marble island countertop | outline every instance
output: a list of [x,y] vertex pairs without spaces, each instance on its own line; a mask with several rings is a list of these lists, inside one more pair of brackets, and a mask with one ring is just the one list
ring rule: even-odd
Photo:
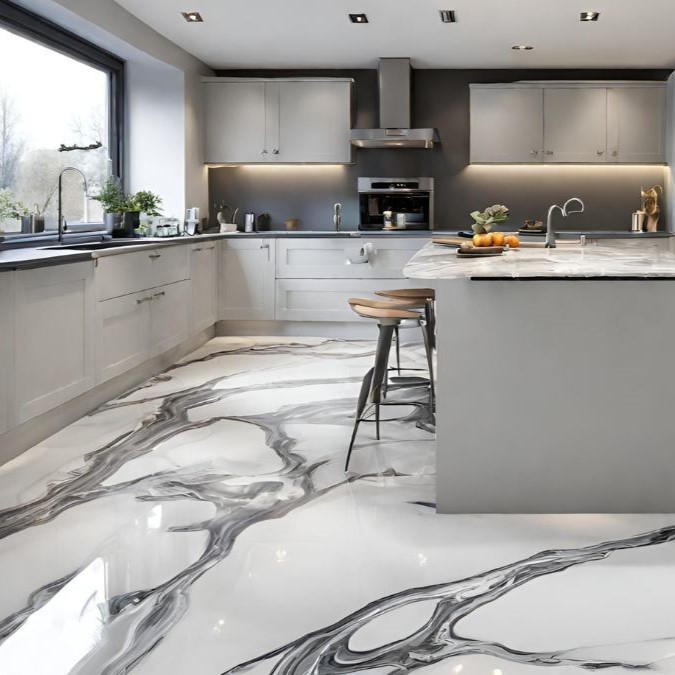
[[404,269],[404,276],[413,279],[515,279],[586,278],[675,278],[675,254],[652,247],[641,249],[619,249],[612,247],[596,245],[585,246],[564,245],[554,249],[528,248],[508,250],[502,256],[462,259],[458,258],[455,248],[437,245],[430,242],[413,256]]

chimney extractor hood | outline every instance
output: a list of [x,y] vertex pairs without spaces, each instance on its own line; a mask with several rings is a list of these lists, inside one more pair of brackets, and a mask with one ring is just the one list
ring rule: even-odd
[[435,142],[441,142],[437,130],[430,128],[411,128],[411,73],[410,60],[406,58],[384,58],[379,60],[378,76],[379,98],[379,118],[380,128],[372,129],[352,129],[351,134],[351,141],[354,146],[366,148],[432,148]]

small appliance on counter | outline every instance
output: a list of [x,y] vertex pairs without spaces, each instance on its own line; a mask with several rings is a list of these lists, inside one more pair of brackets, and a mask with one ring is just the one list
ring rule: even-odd
[[368,178],[358,177],[359,213],[359,230],[431,230],[434,220],[434,179],[429,177],[423,178]]
[[256,217],[253,212],[247,212],[244,217],[243,232],[251,233],[255,231]]
[[192,207],[187,209],[186,214],[185,234],[192,236],[199,233],[200,217],[200,209],[197,207]]

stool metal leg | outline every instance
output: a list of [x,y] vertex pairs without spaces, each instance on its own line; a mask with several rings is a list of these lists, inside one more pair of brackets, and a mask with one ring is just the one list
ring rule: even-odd
[[422,324],[422,331],[425,347],[429,376],[429,400],[430,412],[434,412],[435,408],[435,392],[432,342],[428,324]]
[[398,324],[395,327],[396,352],[397,373],[400,377],[401,371],[400,348],[400,333]]
[[380,405],[382,398],[382,391],[388,372],[388,363],[392,340],[397,322],[383,322],[378,325],[379,333],[374,367],[364,376],[357,406],[356,418],[345,466],[347,472],[359,424],[363,420],[362,416],[368,402],[372,403],[375,407],[376,434],[377,440],[380,440]]
[[345,467],[345,471],[347,472],[351,456],[359,425],[362,420],[362,416],[365,409],[372,386],[372,383],[374,370],[372,367],[363,378],[358,400],[354,426],[348,451]]

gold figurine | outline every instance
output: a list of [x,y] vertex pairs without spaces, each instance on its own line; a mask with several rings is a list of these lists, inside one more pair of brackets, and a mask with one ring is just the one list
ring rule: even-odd
[[659,196],[663,194],[663,189],[659,184],[647,190],[641,189],[642,211],[647,215],[646,231],[651,232],[656,232],[658,228],[658,222],[661,209],[658,202]]

